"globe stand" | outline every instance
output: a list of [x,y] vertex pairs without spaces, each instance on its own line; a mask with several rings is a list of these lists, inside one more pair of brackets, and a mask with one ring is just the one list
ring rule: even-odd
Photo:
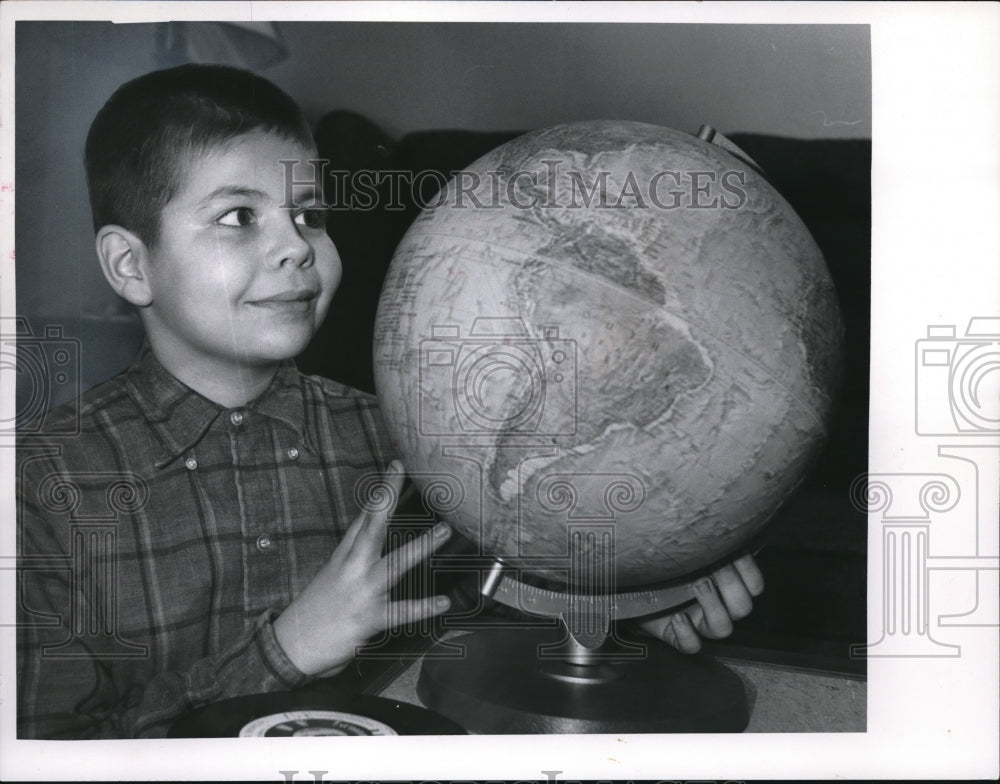
[[[662,642],[644,643],[618,635],[612,619],[644,615],[685,602],[693,595],[689,584],[662,589],[603,596],[585,597],[538,588],[502,575],[503,565],[499,563],[487,576],[482,591],[503,603],[539,615],[559,618],[546,626],[511,626],[481,629],[433,647],[424,658],[416,692],[425,705],[473,732],[487,734],[740,732],[749,721],[745,689],[738,676],[708,656],[680,654]],[[456,644],[464,649],[457,657]]]

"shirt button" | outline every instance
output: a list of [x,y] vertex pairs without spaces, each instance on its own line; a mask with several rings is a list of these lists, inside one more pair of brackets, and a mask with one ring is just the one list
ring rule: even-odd
[[230,420],[233,425],[238,426],[242,424],[244,420],[244,416],[242,412],[238,411],[233,411],[230,416]]
[[192,457],[186,459],[184,465],[189,470],[195,470],[198,466],[197,460]]
[[269,550],[273,545],[271,538],[266,534],[262,534],[257,538],[256,543],[257,549],[262,552]]
[[299,456],[299,451],[296,447],[292,447],[287,450],[288,457],[293,460],[296,460]]

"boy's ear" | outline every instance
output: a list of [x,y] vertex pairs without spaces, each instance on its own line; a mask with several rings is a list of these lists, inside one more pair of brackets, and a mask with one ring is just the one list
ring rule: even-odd
[[152,294],[147,269],[149,257],[148,249],[141,239],[129,230],[117,225],[105,225],[98,230],[95,242],[97,253],[103,274],[111,286],[120,296],[137,307],[145,307],[152,303]]

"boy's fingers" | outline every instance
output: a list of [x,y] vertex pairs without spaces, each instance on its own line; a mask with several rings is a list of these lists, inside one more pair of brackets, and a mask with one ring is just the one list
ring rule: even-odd
[[390,602],[388,606],[387,628],[394,628],[409,624],[413,624],[440,614],[448,610],[450,606],[449,597],[441,595],[423,599],[405,600]]
[[671,634],[670,621],[671,616],[668,614],[661,614],[653,617],[635,620],[635,625],[642,631],[657,639],[664,640],[673,645]]
[[713,579],[724,604],[732,620],[737,620],[746,617],[752,611],[753,605],[752,597],[742,578],[733,564],[729,564],[713,573]]
[[341,554],[349,554],[353,547],[361,530],[367,525],[368,511],[362,511],[352,522],[334,551],[334,555]]
[[764,577],[752,555],[746,555],[734,561],[733,566],[741,578],[751,596],[758,596],[764,591]]
[[391,585],[395,585],[406,572],[422,561],[426,560],[430,555],[447,541],[451,534],[451,529],[446,523],[438,523],[429,531],[400,546],[386,555],[384,560],[388,569],[388,578]]
[[698,630],[702,635],[711,639],[720,639],[729,635],[733,630],[732,620],[714,582],[711,578],[704,578],[695,582],[694,587],[698,603],[705,616],[698,625]]
[[671,612],[644,619],[636,622],[640,629],[683,653],[689,654],[698,652],[701,647],[701,639],[695,627],[703,622],[704,613],[698,604],[693,604],[685,610]]
[[667,634],[662,638],[683,653],[690,654],[697,653],[701,647],[701,641],[700,637],[687,613],[683,611],[671,615],[669,624],[667,628]]
[[664,641],[684,653],[697,653],[702,647],[701,636],[711,639],[722,639],[733,632],[733,620],[744,617],[752,610],[753,598],[763,591],[764,583],[763,576],[752,556],[747,555],[713,573],[712,578],[703,578],[695,582],[693,586],[697,602],[684,610],[639,621],[638,625],[648,633]]
[[404,476],[400,462],[394,460],[390,464],[385,476],[385,484],[378,491],[385,495],[382,503],[377,508],[365,510],[363,514],[366,518],[364,523],[356,536],[355,547],[363,549],[359,555],[371,559],[377,558],[381,552],[385,536],[386,522],[394,510],[404,482]]

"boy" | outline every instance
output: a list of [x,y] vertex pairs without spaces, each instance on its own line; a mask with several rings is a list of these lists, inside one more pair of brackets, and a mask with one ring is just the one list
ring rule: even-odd
[[[146,75],[121,87],[98,114],[87,138],[86,161],[99,261],[111,288],[137,308],[148,339],[129,370],[47,417],[46,425],[80,419],[79,435],[66,439],[24,438],[18,453],[19,528],[23,575],[18,673],[21,737],[161,737],[181,713],[227,697],[293,688],[346,667],[357,646],[404,618],[413,622],[447,610],[446,596],[390,603],[388,586],[450,537],[443,523],[390,556],[381,556],[387,510],[363,512],[354,492],[363,476],[387,470],[388,495],[398,494],[403,478],[373,398],[333,382],[299,375],[291,359],[304,349],[324,317],[341,275],[338,255],[324,228],[322,200],[298,169],[317,157],[309,130],[292,100],[272,84],[250,73],[220,66],[186,66]],[[759,589],[757,567],[746,559],[717,572],[697,608],[653,621],[647,628],[684,650],[697,648],[698,633],[722,637]],[[284,162],[298,161],[294,194],[287,194]]]

